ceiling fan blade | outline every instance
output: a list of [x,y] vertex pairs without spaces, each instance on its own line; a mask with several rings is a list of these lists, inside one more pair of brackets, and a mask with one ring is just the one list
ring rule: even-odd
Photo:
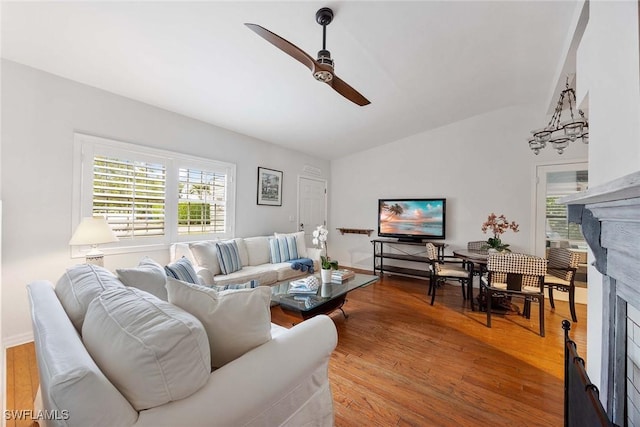
[[360,106],[364,106],[370,104],[370,101],[368,100],[360,93],[334,74],[332,80],[328,84],[333,87],[333,89],[349,100]]
[[312,57],[296,46],[278,35],[256,24],[245,23],[246,26],[264,39],[292,57],[307,67],[313,72],[315,69],[316,62]]

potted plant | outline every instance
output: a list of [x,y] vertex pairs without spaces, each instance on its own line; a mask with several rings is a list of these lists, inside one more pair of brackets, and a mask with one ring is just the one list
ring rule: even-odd
[[493,234],[493,237],[489,238],[484,248],[491,252],[512,252],[509,248],[510,244],[504,244],[500,237],[501,235],[510,229],[515,232],[519,232],[519,225],[513,221],[509,222],[506,217],[502,214],[498,216],[495,213],[491,213],[488,217],[487,221],[482,224],[481,230],[485,233],[490,230]]
[[321,261],[321,277],[323,283],[331,283],[331,273],[333,269],[338,269],[338,261],[329,259],[328,252],[327,241],[328,231],[324,225],[319,225],[313,233],[313,244],[317,246],[319,245],[321,249],[324,249],[324,255],[320,255]]

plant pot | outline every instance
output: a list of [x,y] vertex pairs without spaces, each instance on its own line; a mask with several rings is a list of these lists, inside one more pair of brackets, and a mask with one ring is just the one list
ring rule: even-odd
[[500,251],[494,248],[488,248],[487,251],[490,255],[491,254],[499,253]]
[[333,269],[321,269],[321,277],[322,283],[329,283],[331,282],[332,270]]

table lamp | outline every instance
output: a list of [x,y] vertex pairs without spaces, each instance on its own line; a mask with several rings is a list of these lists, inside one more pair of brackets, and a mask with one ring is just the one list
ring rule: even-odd
[[91,249],[86,255],[86,263],[103,266],[104,260],[104,253],[97,249],[98,244],[115,242],[119,240],[109,225],[104,217],[100,216],[84,217],[76,229],[68,244],[73,246],[88,245],[92,245]]

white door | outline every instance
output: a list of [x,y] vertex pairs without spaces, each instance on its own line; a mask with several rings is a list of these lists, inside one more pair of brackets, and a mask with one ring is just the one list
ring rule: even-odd
[[[588,185],[588,163],[569,163],[565,164],[545,165],[537,166],[536,208],[535,223],[535,255],[545,257],[547,247],[565,247],[580,253],[583,260],[576,276],[576,302],[586,303],[586,269],[587,245],[577,224],[572,224],[567,221],[567,205],[556,203],[559,198],[586,190]],[[566,299],[566,293],[553,293],[560,299]]]
[[305,231],[305,241],[307,245],[311,245],[312,233],[318,225],[326,225],[327,207],[327,197],[326,190],[327,184],[326,180],[306,177],[299,177],[298,184],[298,231]]

